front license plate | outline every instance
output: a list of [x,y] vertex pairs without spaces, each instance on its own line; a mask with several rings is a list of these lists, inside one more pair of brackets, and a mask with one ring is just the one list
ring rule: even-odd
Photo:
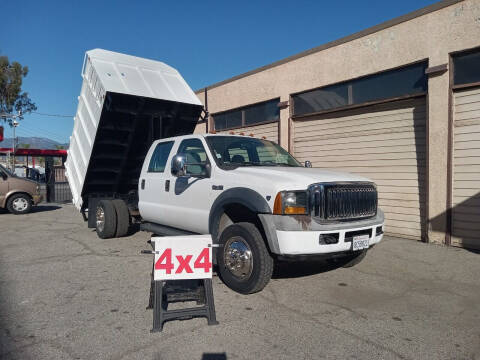
[[366,235],[362,235],[354,236],[353,239],[353,251],[356,251],[368,248],[369,244],[369,236],[367,233]]

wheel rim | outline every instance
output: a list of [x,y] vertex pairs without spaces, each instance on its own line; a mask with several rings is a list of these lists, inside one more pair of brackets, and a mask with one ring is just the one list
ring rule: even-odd
[[239,237],[231,237],[226,243],[224,247],[224,260],[226,268],[236,279],[241,281],[246,280],[250,277],[253,269],[253,259],[252,252],[247,242],[243,238]]
[[28,200],[24,198],[18,198],[14,200],[12,204],[14,210],[18,212],[22,212],[26,210],[28,207]]
[[100,206],[98,206],[96,212],[96,223],[97,229],[101,232],[103,231],[105,223],[105,216],[103,208]]

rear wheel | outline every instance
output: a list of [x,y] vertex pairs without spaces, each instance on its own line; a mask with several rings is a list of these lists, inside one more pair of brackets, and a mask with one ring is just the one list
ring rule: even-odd
[[115,207],[111,200],[101,200],[98,204],[96,210],[96,230],[97,234],[100,238],[105,239],[114,237],[116,233],[117,223],[117,217]]
[[23,214],[29,213],[31,211],[32,205],[32,201],[28,195],[21,193],[19,194],[15,194],[10,197],[7,202],[7,209],[10,213],[18,215]]
[[266,286],[270,279],[273,271],[273,260],[268,251],[262,236],[257,228],[251,223],[237,223],[227,227],[220,236],[219,241],[221,247],[217,252],[217,259],[219,272],[223,281],[228,287],[237,292],[244,294],[250,294],[260,291]]
[[121,237],[125,236],[128,232],[130,225],[130,214],[127,206],[124,200],[116,199],[112,201],[115,208],[116,215],[117,219],[117,223],[115,237]]

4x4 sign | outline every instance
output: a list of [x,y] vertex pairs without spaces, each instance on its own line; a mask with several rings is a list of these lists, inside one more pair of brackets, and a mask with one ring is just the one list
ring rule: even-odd
[[155,257],[154,262],[154,280],[173,280],[196,279],[204,279],[212,277],[212,246],[211,248],[212,240],[210,235],[198,235],[193,236],[155,237],[151,239],[154,246]]

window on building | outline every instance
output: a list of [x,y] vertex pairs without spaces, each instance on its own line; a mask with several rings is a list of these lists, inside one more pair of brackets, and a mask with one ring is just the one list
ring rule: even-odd
[[213,115],[215,130],[223,130],[248,126],[252,126],[258,124],[276,121],[279,121],[280,110],[278,107],[279,99],[272,100],[249,106],[221,113]]
[[480,82],[480,50],[476,50],[476,51],[464,53],[453,56],[454,78],[454,85],[461,85]]
[[427,91],[427,78],[425,74],[425,70],[427,66],[426,62],[415,64],[350,81],[321,88],[293,95],[294,111],[294,115],[301,115],[335,109],[353,105],[357,105],[404,96],[420,94]]
[[173,146],[174,142],[164,142],[158,144],[155,149],[150,161],[149,165],[148,172],[160,172],[160,173],[164,172],[167,161],[171,150]]
[[244,108],[244,117],[246,126],[264,122],[271,122],[279,120],[279,113],[278,100],[274,100]]
[[224,129],[241,127],[242,125],[242,119],[243,115],[241,110],[234,110],[236,111],[231,111],[220,114],[214,116],[215,128],[215,129],[219,130]]

